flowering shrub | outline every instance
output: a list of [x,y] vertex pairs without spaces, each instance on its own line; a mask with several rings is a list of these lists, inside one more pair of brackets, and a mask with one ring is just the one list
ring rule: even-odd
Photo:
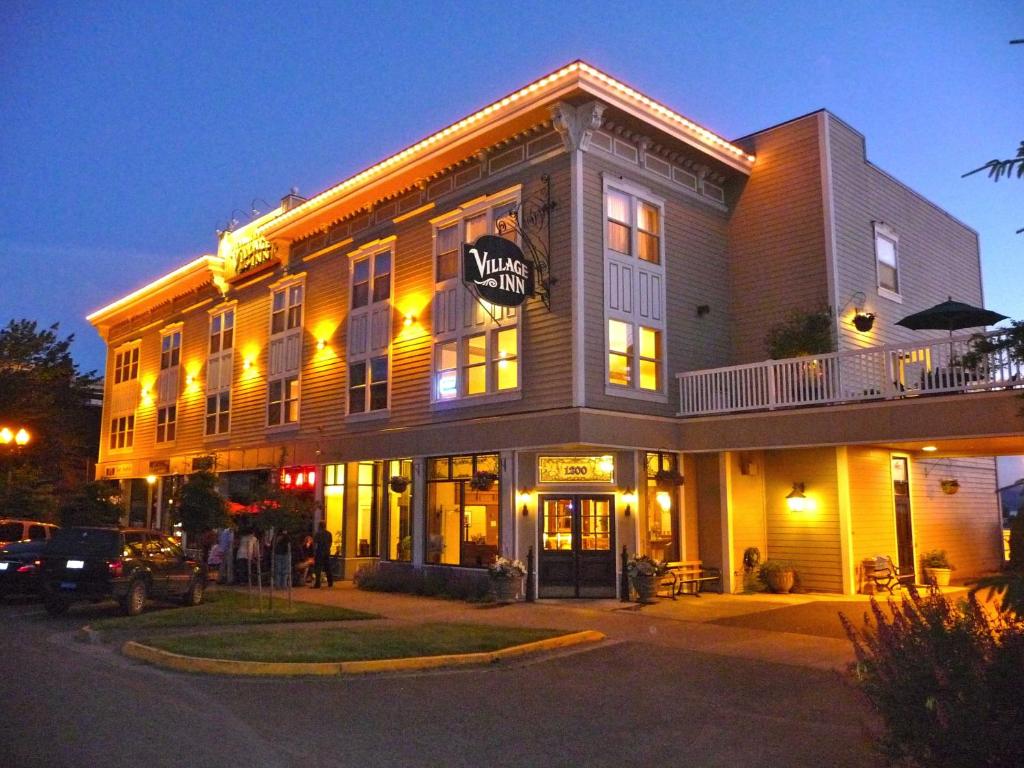
[[526,572],[526,568],[522,562],[518,560],[512,560],[499,556],[488,567],[489,575],[494,578],[499,578],[510,579],[519,576],[524,576]]
[[634,554],[627,562],[627,570],[630,577],[641,576],[652,576],[656,575],[661,571],[661,567],[659,563],[648,555],[642,555]]
[[845,616],[839,614],[858,659],[849,669],[855,682],[881,716],[886,730],[880,745],[895,764],[941,768],[960,766],[1018,766],[1024,751],[1024,651],[1024,621],[1010,613],[986,610],[972,594],[967,602],[954,606],[942,595],[923,598],[913,591],[898,604],[890,600],[891,620],[874,599],[864,630],[857,630]]

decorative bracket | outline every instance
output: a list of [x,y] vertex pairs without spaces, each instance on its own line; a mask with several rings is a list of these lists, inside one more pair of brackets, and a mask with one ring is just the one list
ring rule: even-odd
[[553,126],[560,135],[567,150],[587,150],[594,130],[601,126],[602,118],[606,106],[603,102],[594,101],[576,107],[565,102],[559,102],[551,107],[551,113]]

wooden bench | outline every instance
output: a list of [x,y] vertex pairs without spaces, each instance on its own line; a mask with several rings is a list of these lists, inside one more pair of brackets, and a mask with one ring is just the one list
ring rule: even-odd
[[867,561],[865,564],[867,572],[866,577],[872,584],[877,592],[883,589],[888,590],[889,594],[894,594],[896,589],[914,584],[915,576],[913,572],[903,573],[895,564],[890,556],[877,556],[874,560],[874,566],[868,566]]
[[706,584],[713,582],[721,582],[721,571],[717,568],[703,566],[702,561],[685,561],[669,562],[665,564],[666,571],[658,577],[657,591],[667,590],[666,597],[670,596],[673,600],[680,594],[691,594],[698,597]]

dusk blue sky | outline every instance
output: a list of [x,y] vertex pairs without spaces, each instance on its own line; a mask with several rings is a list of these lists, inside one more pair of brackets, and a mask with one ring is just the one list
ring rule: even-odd
[[1024,180],[960,179],[963,172],[995,156],[1010,157],[1024,135],[1024,46],[1007,42],[1024,36],[1024,4],[1019,2],[881,3],[583,3],[533,2],[409,3],[211,2],[35,3],[6,0],[0,4],[0,259],[0,321],[25,316],[76,334],[75,355],[85,369],[102,368],[103,346],[83,315],[194,257],[216,250],[215,230],[254,201],[264,211],[294,184],[304,196],[314,193],[562,64],[580,57],[730,139],[825,106],[867,136],[869,159],[980,231],[987,306],[1024,319],[1021,256],[1024,246]]

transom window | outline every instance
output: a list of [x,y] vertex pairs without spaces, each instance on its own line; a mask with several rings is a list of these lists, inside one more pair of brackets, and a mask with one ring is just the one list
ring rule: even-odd
[[114,379],[114,384],[135,380],[138,378],[139,366],[139,359],[140,347],[136,345],[129,348],[119,351],[115,354]]

